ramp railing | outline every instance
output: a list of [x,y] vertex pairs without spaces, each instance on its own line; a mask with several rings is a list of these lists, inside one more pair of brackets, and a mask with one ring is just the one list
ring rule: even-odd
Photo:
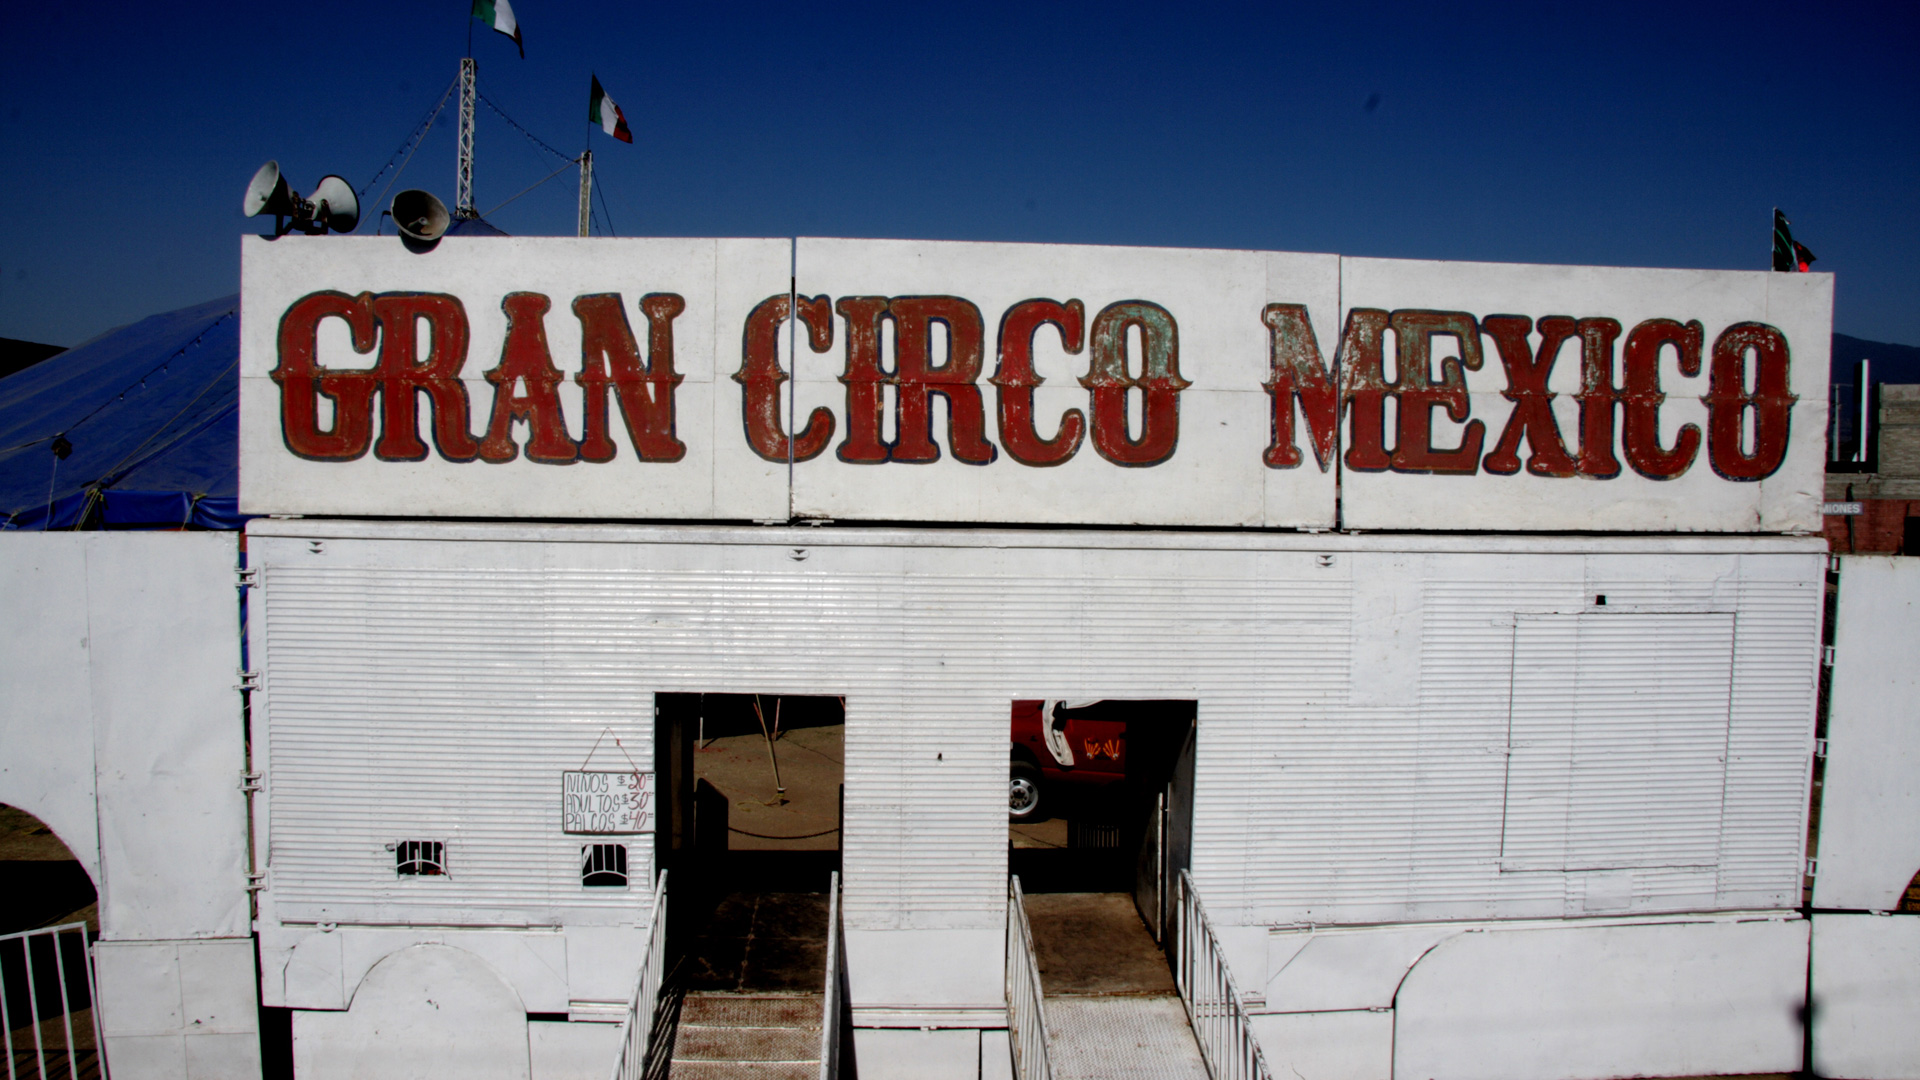
[[1016,875],[1009,878],[1006,945],[1006,992],[1009,1034],[1017,1080],[1052,1080],[1042,991],[1030,926],[1026,913],[1019,879]]
[[[0,935],[0,1017],[3,1021],[8,1080],[29,1076],[39,1080],[51,1077],[107,1077],[93,966],[86,923],[68,923],[53,927]],[[83,1022],[80,1033],[91,1045],[76,1044],[74,1013],[87,1009],[90,1022]],[[15,1036],[30,1031],[31,1049],[26,1045],[29,1036]]]
[[612,1080],[640,1080],[645,1074],[650,1058],[657,1009],[665,971],[667,913],[666,904],[666,871],[662,869],[657,876],[652,899],[652,921],[648,941],[640,963],[635,990],[622,1023],[620,1040],[621,1052],[612,1074]]
[[1211,1080],[1273,1080],[1259,1047],[1225,958],[1188,872],[1183,869],[1179,879],[1179,913],[1175,977]]
[[838,1080],[855,1075],[852,1060],[852,1016],[843,929],[839,872],[834,871],[830,880],[830,903],[820,1053],[819,1080]]

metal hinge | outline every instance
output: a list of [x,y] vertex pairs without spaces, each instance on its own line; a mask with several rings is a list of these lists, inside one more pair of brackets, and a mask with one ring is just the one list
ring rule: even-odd
[[1828,754],[1828,740],[1824,738],[1818,738],[1815,740],[1814,753],[1815,758],[1822,759],[1826,758]]
[[1811,878],[1816,876],[1817,872],[1817,858],[1809,858],[1806,863],[1805,876]]
[[243,669],[238,669],[237,672],[240,682],[234,686],[234,690],[245,691],[257,691],[260,687],[260,672]]
[[262,774],[255,772],[242,772],[240,790],[250,793],[260,791]]
[[1835,663],[1835,646],[1823,646],[1822,657],[1822,664],[1826,667],[1833,667]]
[[236,584],[238,588],[243,589],[257,586],[258,568],[254,567],[236,569]]
[[1842,566],[1841,556],[1836,555],[1829,555],[1828,571],[1832,573],[1837,573],[1841,572]]
[[246,891],[253,892],[264,890],[267,886],[266,880],[267,876],[266,872],[246,873],[247,880]]

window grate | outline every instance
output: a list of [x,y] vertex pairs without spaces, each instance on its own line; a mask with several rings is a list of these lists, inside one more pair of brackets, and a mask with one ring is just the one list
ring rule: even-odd
[[629,884],[627,849],[624,844],[612,843],[595,843],[582,846],[582,887],[604,888],[624,888]]
[[447,868],[444,842],[425,840],[401,840],[392,845],[396,860],[396,873],[400,876],[447,876]]

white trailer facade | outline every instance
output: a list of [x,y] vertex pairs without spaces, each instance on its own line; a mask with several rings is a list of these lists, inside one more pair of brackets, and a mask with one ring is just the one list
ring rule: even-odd
[[249,526],[257,846],[262,1003],[289,1009],[308,1074],[364,1070],[412,986],[463,987],[457,1050],[496,1075],[561,1075],[562,1063],[613,1053],[600,1024],[623,1005],[650,928],[651,840],[628,844],[628,889],[582,888],[580,837],[561,827],[563,773],[585,771],[615,738],[638,772],[654,767],[654,698],[671,693],[821,694],[845,699],[844,915],[855,1022],[868,1028],[984,1029],[1005,1025],[1007,716],[1014,700],[1171,699],[1196,703],[1190,866],[1276,1076],[1591,1077],[1792,1071],[1800,1063],[1809,924],[1800,916],[1826,560],[1818,529],[1829,277],[1411,263],[1305,255],[845,241],[457,241],[420,254],[383,240],[291,240],[246,245],[242,367],[243,510],[278,516]]

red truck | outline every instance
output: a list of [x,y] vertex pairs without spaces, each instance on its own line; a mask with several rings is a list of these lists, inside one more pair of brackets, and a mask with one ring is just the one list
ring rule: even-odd
[[1067,804],[1084,804],[1112,791],[1127,778],[1127,725],[1136,703],[1099,701],[1017,700],[1012,704],[1012,742],[1009,789],[1009,822],[1037,821],[1060,812]]

